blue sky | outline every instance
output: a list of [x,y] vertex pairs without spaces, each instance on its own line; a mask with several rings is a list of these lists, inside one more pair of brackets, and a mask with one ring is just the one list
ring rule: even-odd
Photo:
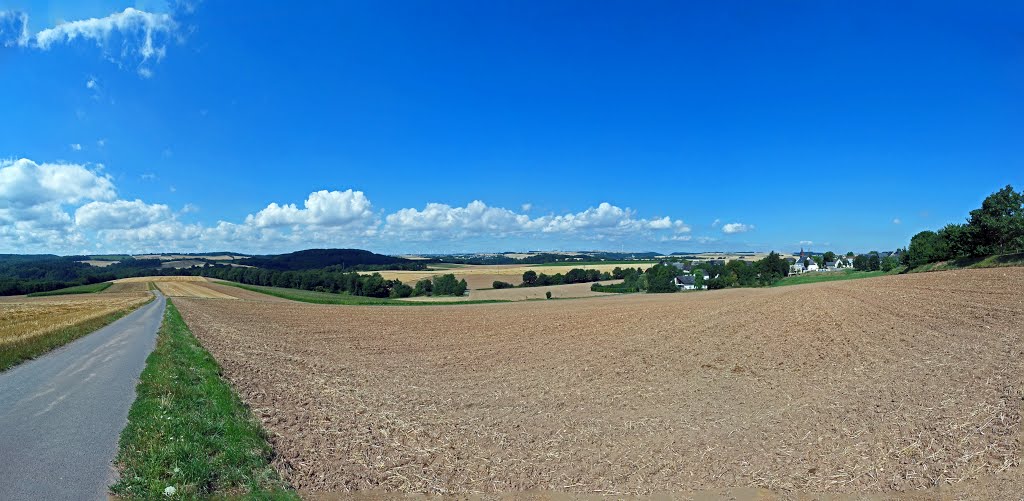
[[904,246],[915,232],[962,220],[985,196],[1007,184],[1024,189],[1024,6],[1019,2],[593,2],[333,2],[305,7],[267,2],[0,2],[0,246],[0,252],[287,251],[311,247],[356,247],[392,253],[565,249],[652,250],[872,250]]

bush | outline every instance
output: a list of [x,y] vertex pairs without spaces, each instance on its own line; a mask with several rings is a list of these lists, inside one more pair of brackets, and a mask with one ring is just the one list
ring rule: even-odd
[[456,280],[455,274],[447,274],[434,277],[433,282],[433,295],[460,296],[464,295],[467,288],[467,284],[465,280]]
[[546,299],[550,299],[552,298],[552,294],[551,291],[546,291],[545,294]]
[[515,286],[512,284],[507,282],[499,281],[494,281],[491,286],[495,289],[503,289],[512,288]]

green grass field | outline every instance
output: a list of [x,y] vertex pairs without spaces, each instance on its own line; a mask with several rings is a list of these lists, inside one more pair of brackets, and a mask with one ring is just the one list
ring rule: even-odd
[[[174,306],[169,301],[154,351],[148,358],[136,390],[137,398],[129,411],[128,424],[121,434],[117,463],[122,469],[120,479],[111,488],[112,494],[129,499],[196,499],[200,498],[299,499],[281,480],[270,464],[273,451],[259,422],[220,375],[220,367],[192,334]],[[173,496],[165,495],[169,486],[174,488]]]
[[37,297],[63,295],[73,294],[94,293],[100,292],[110,287],[113,284],[110,282],[101,282],[101,283],[82,285],[49,291],[32,293],[27,295],[29,297]]
[[385,298],[376,298],[343,294],[339,294],[278,287],[259,286],[223,281],[219,283],[290,300],[319,304],[358,305],[383,306],[422,306],[478,304],[509,302],[500,300],[483,300],[446,302],[440,301],[403,301]]
[[863,271],[849,270],[825,272],[811,272],[787,277],[771,285],[771,287],[776,287],[812,283],[847,280],[870,278],[900,273],[904,268],[900,267],[890,272],[876,271],[867,272]]

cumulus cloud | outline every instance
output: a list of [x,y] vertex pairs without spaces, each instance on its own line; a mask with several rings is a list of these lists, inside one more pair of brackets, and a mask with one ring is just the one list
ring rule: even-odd
[[196,211],[196,206],[187,203],[177,212],[164,204],[118,198],[112,179],[97,166],[39,163],[26,159],[0,163],[0,249],[11,251],[33,248],[39,251],[77,253],[100,241],[112,250],[131,252],[228,248],[268,252],[315,246],[357,246],[378,248],[403,241],[452,242],[462,240],[516,237],[557,241],[570,236],[574,241],[616,239],[658,242],[685,242],[693,239],[689,225],[668,216],[642,219],[635,211],[605,202],[578,212],[534,216],[475,200],[462,207],[430,202],[421,208],[403,208],[386,215],[376,209],[365,193],[353,189],[311,192],[302,203],[271,203],[239,220],[219,221],[213,225],[185,222],[180,219]]
[[429,203],[421,210],[413,208],[401,209],[386,217],[385,233],[403,238],[424,239],[445,235],[458,237],[477,236],[501,237],[526,233],[571,234],[586,238],[598,238],[629,234],[638,234],[655,230],[673,230],[678,233],[690,232],[690,228],[684,222],[666,217],[652,220],[637,218],[634,211],[605,202],[581,212],[533,217],[504,208],[489,206],[478,199],[462,207],[454,207],[441,203]]
[[723,233],[729,234],[744,233],[753,230],[755,226],[741,223],[729,223],[722,226]]
[[70,148],[75,151],[80,151],[83,149],[82,148],[81,144],[77,143],[73,143],[69,145]]
[[71,217],[64,207],[89,201],[113,199],[116,195],[111,179],[97,170],[78,164],[46,163],[40,164],[28,159],[20,159],[12,161],[0,161],[0,246],[13,250],[65,248],[69,245],[83,242],[84,237],[73,227]]
[[48,203],[73,204],[86,200],[108,200],[114,198],[116,194],[112,180],[109,176],[79,164],[46,163],[40,164],[28,159],[20,159],[14,161],[0,162],[0,206],[9,206],[26,207]]
[[245,222],[260,228],[298,225],[339,227],[366,226],[374,223],[377,219],[370,202],[363,192],[350,190],[342,191],[329,191],[323,190],[311,193],[305,201],[302,209],[293,204],[280,205],[272,203],[254,215],[249,215]]
[[146,204],[141,200],[137,199],[133,201],[119,200],[111,202],[104,202],[96,201],[88,203],[78,208],[75,213],[75,224],[84,229],[136,229],[141,228],[172,219],[172,213],[167,205],[157,204]]
[[524,212],[529,212],[532,208],[532,204],[530,203],[523,203],[521,206],[521,210]]
[[[79,40],[95,43],[109,60],[119,64],[126,63],[136,64],[139,75],[147,78],[152,76],[152,70],[146,65],[152,62],[158,62],[165,56],[168,43],[176,37],[179,26],[171,14],[143,11],[131,7],[104,17],[84,19],[61,23],[33,34],[28,32],[28,16],[25,12],[11,11],[0,12],[0,42],[5,46],[20,46],[46,51],[60,44],[70,44]],[[87,82],[88,89],[95,89],[96,83],[93,78]]]

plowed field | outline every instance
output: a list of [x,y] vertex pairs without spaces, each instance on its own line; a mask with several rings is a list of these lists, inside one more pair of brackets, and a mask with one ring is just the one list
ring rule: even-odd
[[647,493],[757,486],[778,492],[895,493],[948,485],[974,495],[1024,487],[1020,473],[1024,375],[1024,268],[1006,268],[896,276],[771,289],[715,291],[685,294],[616,296],[574,300],[414,308],[356,307],[175,298],[176,303],[195,334],[223,366],[225,374],[272,435],[279,472],[297,488],[320,492],[370,489],[443,493],[549,490],[574,493]]

